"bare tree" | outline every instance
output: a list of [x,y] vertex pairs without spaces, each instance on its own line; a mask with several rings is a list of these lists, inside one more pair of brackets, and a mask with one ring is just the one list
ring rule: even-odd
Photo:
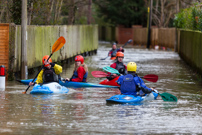
[[0,4],[4,6],[1,6],[1,9],[0,14],[1,12],[0,17],[0,21],[2,24],[3,17],[5,13],[6,6],[6,2],[4,1],[0,3]]
[[89,4],[89,0],[69,0],[66,6],[68,9],[68,23],[69,25],[74,24],[75,24],[75,22],[76,20],[81,18],[81,16],[86,16],[88,9],[89,8],[87,8]]
[[152,9],[153,11],[153,15],[152,13],[153,20],[152,20],[155,25],[159,27],[168,27],[169,24],[171,19],[174,19],[174,15],[179,11],[175,9],[184,8],[186,8],[192,5],[193,2],[197,2],[197,0],[178,0],[179,3],[176,4],[176,0],[155,0],[155,5],[153,9]]
[[47,17],[46,22],[49,23],[51,19],[51,14],[53,10],[54,1],[56,0],[50,0],[48,5],[49,11],[47,15]]
[[0,23],[8,23],[12,22],[12,15],[10,9],[11,5],[12,7],[13,1],[11,0],[0,0]]
[[92,0],[89,0],[88,11],[88,19],[87,23],[90,24],[91,24],[91,10]]
[[75,9],[76,7],[74,3],[74,0],[69,0],[69,4],[68,2],[69,6],[68,4],[69,8],[68,7],[69,11],[68,14],[69,12],[68,19],[68,23],[69,25],[74,24],[75,20],[75,11],[76,13]]
[[33,11],[33,0],[30,4],[30,7],[29,5],[27,12],[28,10],[28,14],[26,15],[28,15],[27,20],[27,24],[30,25],[31,23]]
[[54,16],[54,22],[55,22],[59,21],[61,10],[62,5],[63,1],[64,0],[57,0],[56,5],[54,12],[55,13]]

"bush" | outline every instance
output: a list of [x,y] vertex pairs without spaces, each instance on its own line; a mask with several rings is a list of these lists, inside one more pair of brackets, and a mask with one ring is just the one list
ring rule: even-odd
[[200,5],[199,3],[195,3],[194,6],[190,7],[191,8],[182,9],[179,13],[175,15],[174,24],[175,27],[179,28],[195,30],[199,30],[202,31],[202,9],[200,9]]

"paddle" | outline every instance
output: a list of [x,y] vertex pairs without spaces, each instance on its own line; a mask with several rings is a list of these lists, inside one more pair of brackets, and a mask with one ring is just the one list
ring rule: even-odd
[[148,81],[153,82],[157,82],[158,80],[158,76],[154,74],[150,74],[146,75],[140,78],[143,78]]
[[[158,80],[158,76],[154,74],[150,74],[146,75],[140,78],[143,78],[148,81],[153,82],[157,82]],[[108,66],[104,67],[103,66],[103,70],[104,70],[113,74],[121,75],[120,74],[118,71],[118,70],[115,69]]]
[[[59,37],[52,47],[52,52],[50,56],[48,57],[47,62],[53,54],[55,52],[62,48],[66,41],[64,37],[60,36],[62,37]],[[35,79],[36,79],[41,70],[43,69],[44,65],[43,65],[37,74],[32,81],[32,83],[33,83]],[[23,92],[21,93],[25,94],[26,94],[26,93],[28,90],[30,86],[28,86],[26,90]]]
[[91,73],[94,77],[98,78],[107,77],[108,74],[104,72],[100,71],[92,71]]
[[103,67],[102,69],[113,74],[115,74],[120,75],[119,71],[111,67],[107,66]]
[[110,56],[106,56],[108,57],[102,58],[99,60],[104,60]]
[[158,93],[161,97],[163,100],[164,101],[173,102],[177,102],[178,98],[177,100],[177,97],[171,94],[166,92],[164,93],[160,93],[156,90],[153,91],[157,93]]
[[[104,78],[108,76],[109,74],[106,73],[101,71],[92,71],[91,73],[94,77],[99,78]],[[158,76],[153,74],[150,74],[146,75],[140,78],[143,78],[148,81],[153,82],[157,82],[158,78]]]
[[[128,44],[132,42],[132,39],[129,39],[122,47],[122,48]],[[107,57],[103,58],[99,59],[101,60],[104,60],[110,56],[108,55]]]

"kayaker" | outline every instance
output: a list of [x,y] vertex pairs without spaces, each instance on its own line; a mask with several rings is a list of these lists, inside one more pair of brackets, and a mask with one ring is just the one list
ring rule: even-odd
[[114,42],[112,45],[112,49],[109,51],[108,56],[111,56],[111,58],[114,57],[116,57],[116,53],[119,52],[123,52],[124,54],[124,50],[121,46],[118,50],[117,48],[117,44]]
[[30,86],[35,84],[36,83],[38,84],[41,83],[41,84],[44,83],[55,82],[59,82],[59,74],[62,73],[62,68],[61,66],[54,63],[52,63],[52,59],[50,58],[47,62],[47,60],[49,56],[47,55],[46,55],[42,58],[42,62],[44,66],[43,70],[41,70],[37,77],[37,80],[35,82],[35,83],[34,83],[30,82],[29,84]]
[[86,82],[87,80],[88,72],[88,68],[86,64],[85,65],[83,56],[79,55],[75,57],[75,64],[73,74],[71,78],[69,79],[70,78],[66,78],[67,81],[80,82]]
[[128,95],[135,95],[144,96],[146,94],[150,93],[155,89],[151,88],[148,88],[145,84],[143,80],[139,77],[138,76],[136,72],[136,69],[137,67],[135,62],[130,62],[127,64],[127,68],[128,74],[121,76],[119,78],[117,81],[117,82],[120,86],[120,87],[121,94]]
[[[119,71],[119,73],[123,75],[127,74],[127,66],[123,64],[124,54],[121,52],[117,52],[116,55],[116,62],[115,62],[109,66]],[[111,80],[119,76],[116,74],[111,74],[107,77],[107,79]]]

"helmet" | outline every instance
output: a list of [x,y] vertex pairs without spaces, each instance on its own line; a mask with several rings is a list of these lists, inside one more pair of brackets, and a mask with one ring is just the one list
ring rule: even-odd
[[[42,59],[42,63],[44,64],[45,60],[46,60],[49,58],[48,62],[49,60],[49,63],[52,63],[52,59],[50,58],[49,57],[49,55],[45,55]],[[48,65],[45,65],[45,67],[49,66],[51,64],[46,64]]]
[[129,62],[127,65],[127,71],[136,72],[137,66],[135,62]]
[[75,57],[75,61],[80,61],[82,65],[84,63],[84,59],[83,56],[79,55]]
[[117,45],[116,42],[113,42],[112,45]]
[[124,54],[121,52],[117,52],[116,55],[116,57],[124,57]]

